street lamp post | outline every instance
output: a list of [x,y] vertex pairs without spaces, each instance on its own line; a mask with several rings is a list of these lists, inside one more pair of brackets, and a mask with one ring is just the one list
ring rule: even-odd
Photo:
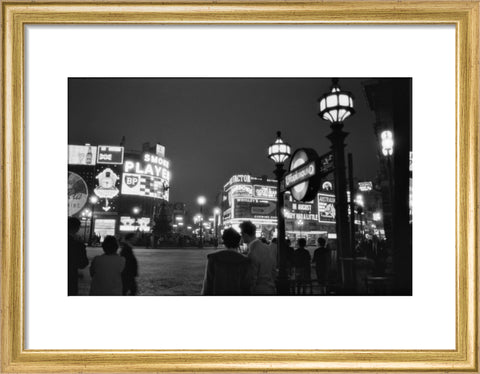
[[199,204],[200,208],[200,237],[199,248],[203,248],[203,204],[204,206],[206,202],[206,198],[203,196],[199,196],[197,199],[197,203]]
[[[338,83],[338,79],[332,79],[332,86],[330,92],[322,96],[319,103],[320,107],[320,117],[330,122],[332,132],[327,137],[330,141],[333,155],[334,167],[334,182],[336,205],[336,224],[337,240],[340,257],[342,261],[343,278],[345,286],[349,287],[350,277],[345,269],[345,259],[351,258],[350,237],[349,232],[348,215],[347,188],[345,168],[344,141],[348,133],[343,130],[343,121],[354,113],[353,104],[353,97],[351,93],[345,91],[341,91]],[[352,269],[348,273],[352,275]]]
[[389,232],[387,236],[388,242],[393,253],[395,249],[394,243],[393,226],[393,222],[395,218],[394,205],[394,187],[393,183],[391,159],[393,154],[394,141],[393,137],[393,133],[389,130],[384,130],[381,134],[381,139],[382,153],[385,157],[387,162],[388,186],[389,191],[391,224]]
[[276,167],[274,171],[277,181],[277,204],[276,208],[277,216],[278,235],[277,240],[277,250],[279,261],[279,273],[277,281],[277,292],[281,295],[289,295],[289,286],[287,268],[286,248],[285,239],[285,222],[283,209],[284,207],[284,194],[281,190],[281,184],[286,171],[283,167],[286,160],[291,154],[291,147],[281,139],[281,132],[278,130],[276,141],[268,147],[268,157],[274,162]]
[[84,223],[83,236],[83,241],[85,244],[86,240],[87,224],[88,219],[92,216],[92,212],[90,210],[86,209],[84,209],[81,214],[81,218],[83,225]]
[[391,160],[393,153],[393,148],[394,144],[392,131],[386,130],[381,133],[381,138],[382,154],[386,157],[387,163],[387,169],[389,185],[390,201],[392,208],[393,206],[393,186],[392,171]]
[[214,215],[214,220],[215,240],[215,245],[218,246],[218,230],[220,213],[221,213],[220,209],[218,207],[213,209],[215,210],[213,211]]
[[88,245],[92,245],[92,238],[94,230],[94,215],[95,205],[96,205],[98,201],[98,197],[94,195],[92,196],[91,196],[89,200],[91,204],[91,212],[90,229]]

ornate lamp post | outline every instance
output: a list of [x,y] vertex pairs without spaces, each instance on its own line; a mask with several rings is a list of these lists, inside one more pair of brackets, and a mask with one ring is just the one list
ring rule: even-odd
[[[320,117],[330,122],[332,131],[327,137],[330,141],[333,154],[334,168],[334,184],[336,203],[336,224],[337,240],[340,258],[350,258],[352,253],[350,246],[348,216],[347,187],[345,169],[345,156],[344,151],[345,145],[344,141],[348,133],[343,131],[343,121],[354,113],[353,104],[353,94],[341,90],[338,84],[338,79],[332,79],[332,86],[330,92],[322,96],[319,103],[320,107]],[[344,281],[346,276],[344,268]]]
[[95,205],[96,205],[98,201],[98,197],[94,195],[92,196],[91,196],[89,200],[91,205],[91,214],[90,229],[88,245],[92,245],[92,238],[94,230],[94,215]]
[[219,220],[221,212],[220,208],[216,207],[213,211],[214,215],[214,227],[215,241],[217,247],[218,245],[218,232]]
[[200,217],[201,222],[200,223],[200,237],[199,248],[203,248],[203,204],[204,206],[206,202],[206,198],[203,196],[199,196],[197,199],[197,203],[199,204],[200,208]]
[[277,281],[278,294],[282,295],[288,295],[289,289],[287,269],[285,237],[285,221],[283,213],[284,203],[284,195],[281,191],[281,183],[286,170],[283,167],[286,160],[291,154],[291,147],[281,139],[281,132],[278,130],[276,141],[268,147],[268,156],[275,164],[276,168],[274,171],[277,181],[277,207],[276,205],[278,234],[277,241],[277,252],[279,256],[279,275]]
[[391,205],[393,206],[393,188],[392,171],[391,160],[393,153],[393,148],[394,144],[393,135],[390,130],[386,130],[381,133],[381,138],[382,154],[386,157],[387,163],[387,169],[389,184],[390,197],[391,201]]

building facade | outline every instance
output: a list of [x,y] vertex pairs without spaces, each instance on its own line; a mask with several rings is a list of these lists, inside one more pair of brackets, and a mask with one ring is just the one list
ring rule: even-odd
[[68,172],[68,215],[77,217],[82,220],[82,228],[79,233],[87,241],[97,240],[102,241],[106,235],[116,235],[130,232],[151,233],[154,223],[154,219],[163,211],[170,218],[171,207],[169,203],[171,163],[165,156],[165,147],[158,144],[152,147],[146,142],[141,151],[126,151],[123,146],[101,145],[69,145]]
[[[257,236],[270,240],[277,235],[277,213],[276,209],[277,193],[276,180],[265,177],[256,177],[246,174],[233,175],[224,186],[221,196],[222,220],[222,227],[232,227],[239,231],[239,224],[246,220],[252,221],[257,226]],[[321,236],[335,240],[335,199],[330,182],[323,185],[323,189],[313,201],[302,203],[295,201],[289,193],[285,194],[284,212],[287,237],[293,241],[300,237],[306,238],[309,244],[314,245],[317,238]]]

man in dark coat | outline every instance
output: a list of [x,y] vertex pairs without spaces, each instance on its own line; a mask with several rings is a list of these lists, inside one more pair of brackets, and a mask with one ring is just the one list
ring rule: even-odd
[[326,243],[325,238],[320,237],[317,241],[319,246],[314,252],[314,254],[312,262],[315,263],[316,274],[318,283],[324,288],[328,280],[329,267],[330,261],[330,250]]
[[297,294],[305,294],[307,284],[310,284],[311,280],[310,269],[311,271],[310,264],[311,257],[309,252],[306,248],[306,238],[301,238],[297,240],[298,249],[294,253],[295,278],[296,282],[297,290]]
[[78,269],[84,269],[89,263],[86,253],[86,247],[76,236],[81,224],[80,219],[73,217],[68,217],[68,296],[78,295]]
[[250,290],[249,259],[242,254],[238,253],[238,249],[241,237],[234,229],[230,228],[223,231],[222,239],[227,249],[212,253],[207,256],[207,264],[202,291],[202,295],[248,295]]

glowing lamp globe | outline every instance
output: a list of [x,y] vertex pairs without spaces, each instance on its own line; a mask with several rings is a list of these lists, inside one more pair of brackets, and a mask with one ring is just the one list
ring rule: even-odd
[[381,136],[382,152],[384,156],[391,156],[393,153],[393,146],[394,144],[392,131],[386,130],[381,133]]
[[281,133],[282,132],[278,131],[276,140],[273,144],[268,147],[268,157],[273,160],[276,165],[283,165],[285,161],[291,154],[291,148],[289,144],[283,142],[281,138]]
[[332,123],[341,123],[355,112],[353,106],[353,95],[349,92],[341,90],[338,84],[338,79],[333,79],[333,84],[330,92],[322,96],[320,100],[320,115],[322,119],[329,121]]

